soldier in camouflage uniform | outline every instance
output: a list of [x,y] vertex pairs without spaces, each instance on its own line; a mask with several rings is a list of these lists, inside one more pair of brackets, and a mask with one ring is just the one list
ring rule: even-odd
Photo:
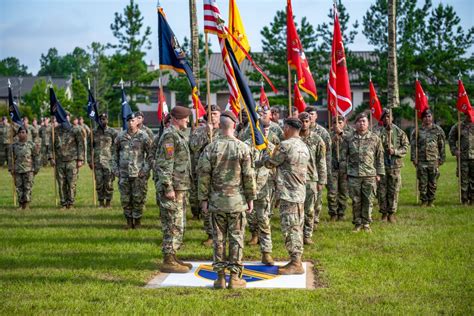
[[0,123],[0,167],[4,166],[8,161],[8,158],[9,146],[11,142],[11,128],[9,123],[8,122],[6,117],[2,117],[2,119]]
[[11,145],[10,149],[8,165],[9,171],[14,178],[18,200],[21,209],[28,209],[31,201],[31,195],[34,177],[38,172],[40,168],[40,157],[37,146],[32,142],[27,140],[27,129],[21,126],[18,131],[18,141]]
[[[144,113],[140,111],[139,110],[136,114],[138,122],[138,125],[139,129],[145,132],[149,138],[151,142],[153,142],[154,136],[153,131],[148,127],[144,124]],[[148,180],[150,176],[149,172],[146,176],[146,181],[144,181],[144,185],[145,195],[147,194],[148,190]],[[151,171],[152,170],[154,162],[154,153],[151,153],[151,149],[150,152],[150,161],[153,163],[149,166]]]
[[[199,204],[197,196],[197,170],[196,170],[199,159],[206,146],[211,143],[211,137],[213,142],[214,141],[220,138],[220,131],[219,127],[220,117],[220,108],[216,105],[211,105],[211,117],[209,123],[206,125],[200,126],[196,129],[194,131],[190,137],[189,144],[191,151],[192,159],[192,163],[193,185],[192,185],[190,202],[193,215],[193,219],[198,219],[201,215],[199,209]],[[212,235],[212,230],[210,214],[202,214],[204,229],[208,237],[202,244],[208,247],[211,247],[213,242]]]
[[185,273],[189,271],[192,266],[177,259],[176,253],[183,243],[184,234],[186,223],[186,213],[188,196],[188,192],[191,186],[191,157],[187,138],[185,134],[189,118],[192,113],[190,109],[180,106],[176,106],[171,111],[171,126],[165,130],[161,138],[155,154],[156,159],[154,169],[154,174],[158,175],[156,182],[157,202],[160,207],[160,215],[162,224],[163,236],[162,251],[164,258],[163,264],[160,270],[167,273]]
[[[214,245],[213,270],[218,273],[218,278],[214,283],[214,288],[225,288],[225,269],[229,270],[231,274],[228,287],[229,289],[246,287],[246,281],[242,279],[243,265],[242,263],[246,220],[246,212],[250,213],[253,208],[253,201],[256,197],[256,188],[255,177],[251,159],[250,148],[234,136],[236,125],[239,121],[231,111],[224,111],[221,116],[220,121],[221,137],[206,147],[200,158],[198,166],[199,179],[198,186],[198,195],[203,213],[211,212]],[[226,243],[227,239],[229,243],[229,252],[226,257]]]
[[[460,150],[458,144],[458,124],[455,124],[451,129],[448,137],[450,149],[453,156],[460,157],[461,169],[460,171],[461,175],[461,202],[465,205],[474,205],[474,124],[466,114],[465,120],[461,124],[460,128],[461,132],[460,139]],[[459,169],[456,173],[457,177],[459,174]]]
[[345,217],[345,213],[347,205],[348,193],[348,184],[347,175],[344,169],[341,168],[341,161],[343,161],[347,158],[342,156],[342,144],[344,139],[352,134],[350,130],[346,128],[346,120],[343,116],[333,117],[333,129],[330,134],[332,146],[331,165],[327,167],[331,169],[330,176],[328,176],[328,191],[327,195],[328,203],[328,211],[331,221],[343,221]]
[[371,232],[370,224],[372,220],[371,216],[372,212],[372,205],[377,183],[385,173],[383,159],[383,150],[382,143],[379,137],[368,129],[368,117],[364,111],[355,118],[356,130],[351,136],[345,138],[342,145],[342,157],[345,157],[345,161],[341,161],[341,166],[348,177],[348,184],[350,195],[352,199],[354,232],[358,232],[362,229],[367,232]]
[[115,138],[117,137],[118,133],[115,129],[108,127],[108,115],[104,113],[98,116],[102,126],[98,125],[93,131],[93,144],[90,136],[87,138],[88,142],[87,151],[87,159],[89,167],[95,172],[96,191],[99,202],[99,207],[105,207],[110,208],[113,195],[114,188],[113,184],[114,180],[114,174],[112,170],[112,150]]
[[54,149],[52,145],[48,155],[48,156],[52,166],[55,166],[56,177],[58,185],[61,208],[72,208],[74,203],[76,192],[76,185],[78,174],[78,169],[84,164],[84,144],[81,131],[79,128],[71,126],[68,121],[54,128]]
[[408,138],[402,129],[392,123],[391,110],[385,109],[382,114],[381,119],[384,125],[374,131],[381,139],[384,150],[384,159],[385,175],[382,176],[377,188],[378,203],[382,214],[382,221],[389,221],[391,224],[396,222],[395,214],[398,206],[399,193],[401,186],[401,169],[403,166],[403,158],[407,153],[409,146]]
[[[248,214],[248,218],[249,228],[252,234],[252,240],[248,243],[252,245],[260,244],[260,248],[262,255],[262,263],[269,265],[273,265],[274,261],[271,255],[272,251],[271,226],[271,179],[275,171],[274,169],[265,168],[261,162],[264,154],[264,152],[272,153],[275,147],[271,142],[268,142],[266,150],[259,150],[255,148],[253,141],[249,139],[245,142],[251,149],[252,160],[254,163],[256,178],[256,184],[257,196],[254,202],[254,208],[252,212]],[[260,126],[265,137],[268,136],[270,125],[260,120]],[[254,236],[256,236],[257,240],[253,241]]]
[[42,166],[46,166],[48,161],[48,152],[50,151],[51,143],[52,131],[52,127],[50,124],[49,118],[45,117],[43,121],[43,123],[39,131],[39,136],[41,140],[41,148]]
[[273,106],[275,107],[271,107],[270,112],[271,110],[271,120],[275,123],[282,127],[280,121],[281,111],[279,107]]
[[[277,145],[283,140],[283,132],[280,126],[276,123],[272,121],[271,120],[271,114],[270,109],[268,106],[264,106],[261,110],[261,115],[260,119],[266,123],[264,124],[270,124],[270,129],[269,133],[268,140],[274,144]],[[240,138],[242,141],[246,141],[247,139],[251,139],[251,133],[250,128],[251,127],[247,126]]]
[[[39,129],[38,129],[33,126],[29,124],[29,120],[28,117],[23,117],[23,126],[27,129],[28,133],[27,132],[28,141],[32,141],[40,150],[41,147],[41,139],[39,136]],[[16,141],[19,139],[16,137],[15,136],[14,141]]]
[[303,250],[304,205],[306,193],[306,187],[307,165],[310,158],[310,154],[307,146],[301,139],[299,135],[302,125],[300,119],[290,118],[285,120],[284,131],[285,140],[280,143],[275,149],[271,155],[265,155],[264,159],[264,163],[267,168],[277,168],[276,197],[279,201],[281,226],[285,242],[285,246],[290,256],[290,262],[286,265],[279,268],[279,274],[303,274],[304,270],[301,259]]
[[[330,166],[332,158],[331,159],[332,149],[331,138],[328,131],[323,127],[317,123],[318,114],[317,113],[317,108],[314,106],[306,106],[305,111],[310,115],[311,123],[311,130],[321,137],[325,144],[326,148],[326,166]],[[322,190],[319,190],[318,193],[316,204],[314,220],[316,225],[319,224],[320,218],[320,214],[322,210]],[[327,178],[331,178],[330,168],[327,168]],[[329,190],[328,186],[325,187]],[[327,180],[324,182],[327,183]]]
[[146,199],[146,193],[145,184],[148,179],[148,175],[152,164],[149,153],[151,149],[151,140],[145,132],[141,131],[138,127],[138,121],[134,112],[127,116],[128,129],[120,132],[114,141],[112,156],[112,169],[115,176],[118,177],[119,190],[121,195],[121,203],[127,223],[126,229],[141,228],[141,218],[143,214],[143,209]]
[[301,139],[307,146],[310,154],[310,158],[308,162],[308,172],[306,180],[306,195],[304,205],[304,211],[305,215],[304,224],[304,237],[303,241],[305,245],[313,244],[312,238],[315,220],[315,210],[318,194],[326,183],[327,176],[326,155],[326,147],[324,142],[320,136],[314,132],[311,131],[311,121],[309,113],[303,112],[298,115],[302,123],[302,128],[299,135],[300,135]]
[[411,135],[411,160],[417,169],[418,187],[421,202],[421,206],[433,207],[437,185],[437,180],[439,177],[439,167],[445,162],[445,134],[441,127],[433,123],[433,118],[431,110],[427,109],[422,114],[422,125],[419,130],[417,138],[414,130]]

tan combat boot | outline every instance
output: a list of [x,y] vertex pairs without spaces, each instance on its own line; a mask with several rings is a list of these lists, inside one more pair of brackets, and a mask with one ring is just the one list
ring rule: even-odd
[[344,214],[339,214],[337,220],[338,221],[344,221],[345,219],[345,218]]
[[141,227],[141,218],[138,218],[134,219],[134,229],[140,229]]
[[24,202],[22,206],[23,209],[26,210],[30,210],[29,203],[30,202]]
[[132,229],[134,228],[133,223],[133,218],[128,217],[126,218],[127,224],[125,227],[125,229]]
[[300,257],[295,258],[297,259],[291,259],[289,263],[284,266],[279,268],[278,270],[278,274],[283,275],[303,274],[304,273],[304,269]]
[[104,208],[104,200],[101,200],[100,198],[99,203],[99,208]]
[[258,233],[252,233],[252,236],[249,242],[248,241],[248,245],[257,245],[259,241],[258,238]]
[[337,218],[338,218],[337,215],[331,215],[330,218],[330,222],[336,222]]
[[246,281],[243,279],[239,277],[237,273],[232,272],[230,278],[228,285],[228,289],[235,289],[246,288]]
[[105,208],[111,208],[111,200],[105,200]]
[[364,224],[363,227],[364,232],[371,233],[372,231],[369,224]]
[[192,264],[190,263],[186,263],[181,260],[177,258],[176,254],[174,254],[174,258],[180,265],[188,267],[190,269],[192,269]]
[[383,212],[381,220],[383,222],[387,222],[388,220],[388,216],[385,212],[384,214]]
[[262,258],[261,262],[266,265],[273,266],[274,264],[274,260],[271,255],[271,253],[265,252],[262,253]]
[[208,235],[208,237],[204,242],[203,240],[202,245],[206,246],[207,247],[212,247],[213,243],[213,240],[211,235]]
[[310,245],[314,244],[313,239],[312,241],[311,237],[304,237],[303,241],[304,243],[304,245]]
[[160,268],[160,271],[166,273],[185,273],[189,272],[190,269],[186,266],[180,265],[176,260],[173,254],[166,254],[164,258],[163,263]]
[[389,214],[388,217],[388,222],[392,223],[392,224],[396,223],[396,219],[395,214]]
[[214,282],[213,287],[216,289],[225,289],[226,285],[225,275],[225,271],[219,271],[218,273],[218,277]]
[[362,225],[355,225],[352,231],[352,232],[356,233],[361,231],[362,227]]

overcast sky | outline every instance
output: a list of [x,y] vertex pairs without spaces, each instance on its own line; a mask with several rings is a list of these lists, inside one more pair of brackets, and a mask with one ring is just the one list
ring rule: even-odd
[[[40,67],[40,54],[46,54],[49,48],[56,47],[61,55],[71,52],[76,47],[86,48],[91,42],[116,43],[109,26],[113,21],[115,12],[121,13],[130,0],[0,0],[0,59],[11,56],[19,58],[20,62],[27,65],[30,72],[36,74]],[[285,8],[286,0],[237,0],[242,17],[253,51],[261,51],[261,29],[272,21],[276,11]],[[164,9],[171,27],[180,41],[189,34],[188,0],[159,0]],[[332,5],[332,0],[293,0],[293,10],[298,22],[304,15],[315,26],[323,22],[329,22],[327,15]],[[146,61],[158,62],[156,0],[137,0],[138,4],[144,18],[144,24],[152,28],[152,49],[147,52]],[[375,0],[346,0],[344,2],[351,17],[351,24],[357,19],[360,23],[359,32],[354,44],[349,47],[353,50],[367,50],[371,49],[361,32],[363,16]],[[474,0],[433,0],[433,7],[441,2],[452,5],[457,13],[465,30],[474,25]],[[224,17],[228,18],[228,0],[216,0]],[[201,31],[203,23],[202,0],[197,0],[199,25]],[[218,45],[212,34],[214,51]]]

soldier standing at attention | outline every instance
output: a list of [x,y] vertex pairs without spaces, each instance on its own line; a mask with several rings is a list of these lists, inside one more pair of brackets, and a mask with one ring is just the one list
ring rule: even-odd
[[[114,189],[113,185],[114,179],[114,174],[112,170],[112,150],[115,138],[117,137],[118,133],[115,129],[108,127],[108,117],[106,113],[102,113],[99,117],[102,126],[98,125],[93,131],[93,143],[91,143],[91,138],[88,136],[87,159],[89,167],[94,170],[95,174],[96,188],[97,195],[99,202],[99,207],[105,207],[110,208]],[[92,150],[94,155],[94,161],[92,161]]]
[[4,115],[0,123],[0,166],[1,168],[4,164],[8,163],[8,157],[9,147],[11,140],[10,134],[11,132],[11,128],[6,117]]
[[128,129],[120,132],[114,141],[112,156],[112,169],[114,174],[118,179],[119,190],[121,195],[121,202],[127,223],[126,229],[133,229],[141,227],[141,218],[143,214],[143,209],[146,199],[146,193],[145,184],[147,180],[147,174],[149,174],[151,162],[149,155],[151,147],[151,141],[147,134],[138,128],[138,121],[134,112],[127,116]]
[[[305,111],[310,115],[311,125],[311,130],[321,137],[325,144],[326,148],[326,166],[330,166],[331,162],[332,147],[331,138],[329,132],[322,126],[317,123],[318,114],[316,106],[306,106]],[[319,214],[321,213],[322,209],[322,190],[318,190],[314,220],[316,225],[318,225],[320,220]],[[331,178],[331,171],[329,167],[327,170],[327,178]],[[323,183],[327,183],[327,179],[325,179]],[[330,189],[327,187],[328,191]]]
[[271,112],[271,121],[281,126],[280,120],[281,112],[280,108],[275,106],[273,108],[272,106],[270,110]]
[[[452,155],[461,158],[461,202],[465,205],[474,205],[474,124],[468,115],[465,115],[465,119],[461,124],[460,129],[461,133],[460,138],[460,150],[457,143],[458,141],[458,124],[455,124],[451,129],[448,137],[450,149]],[[456,176],[460,175],[457,171]]]
[[333,125],[333,129],[330,134],[332,146],[331,163],[327,168],[331,168],[328,177],[328,191],[327,195],[328,203],[328,210],[330,217],[330,221],[343,221],[345,217],[345,213],[347,205],[348,193],[347,175],[345,169],[341,168],[341,161],[345,161],[346,157],[342,156],[342,145],[344,138],[348,137],[351,133],[346,127],[346,119],[340,115],[332,118]]
[[16,188],[16,192],[21,209],[29,209],[29,204],[31,201],[31,196],[34,177],[38,172],[40,168],[41,159],[36,145],[31,141],[27,141],[27,129],[22,126],[20,126],[17,133],[18,135],[18,141],[11,145],[10,149],[8,169],[14,178]]
[[422,114],[422,125],[418,133],[418,139],[416,140],[415,130],[411,135],[411,160],[417,169],[418,187],[421,202],[421,206],[433,207],[437,185],[437,180],[439,177],[439,167],[445,162],[445,134],[441,127],[433,123],[433,118],[431,110],[427,109]]
[[39,135],[41,139],[41,150],[42,162],[42,166],[46,166],[48,161],[48,153],[50,150],[51,144],[52,130],[52,126],[50,125],[50,121],[49,117],[45,117],[43,121],[43,123],[39,131]]
[[319,213],[315,213],[315,208],[318,196],[318,192],[322,191],[323,185],[325,185],[327,177],[326,154],[326,147],[324,142],[320,136],[314,132],[312,132],[310,127],[311,125],[310,115],[306,112],[299,113],[299,118],[303,124],[299,135],[301,139],[307,146],[310,154],[310,158],[308,162],[308,172],[306,182],[306,195],[304,203],[304,211],[305,215],[304,224],[304,244],[307,245],[313,244],[312,237],[313,233],[314,223],[320,220],[315,221],[315,217],[319,217]]
[[391,110],[385,109],[380,117],[384,125],[374,132],[380,137],[384,151],[384,159],[385,175],[381,177],[377,190],[379,207],[382,214],[382,221],[389,221],[391,224],[396,222],[395,214],[397,211],[399,197],[399,193],[401,186],[401,169],[403,166],[403,158],[407,153],[409,146],[408,138],[402,129],[392,123]]
[[377,183],[385,173],[383,159],[383,150],[382,143],[379,137],[368,129],[368,118],[366,112],[358,114],[355,120],[356,129],[354,133],[345,139],[342,145],[342,157],[345,157],[345,161],[341,161],[343,172],[347,174],[349,191],[352,199],[354,232],[358,232],[362,229],[367,232],[372,232],[370,227],[373,203]]
[[[191,201],[191,208],[193,215],[193,219],[199,219],[200,214],[199,207],[199,203],[197,195],[197,183],[198,179],[197,174],[197,167],[199,159],[206,146],[211,143],[211,137],[213,142],[221,137],[221,132],[219,128],[221,111],[217,105],[211,105],[211,116],[207,125],[200,126],[196,129],[194,131],[190,137],[189,142],[191,151],[192,159],[193,184],[191,190],[190,203]],[[202,244],[208,247],[211,247],[213,242],[212,235],[212,230],[210,214],[202,214],[204,229],[208,237]]]
[[[220,118],[221,137],[206,147],[200,158],[198,166],[199,179],[198,186],[198,195],[203,213],[211,212],[214,245],[213,268],[218,274],[218,278],[214,283],[214,288],[220,289],[225,288],[225,269],[229,270],[231,275],[228,286],[229,289],[246,287],[246,281],[242,279],[243,267],[242,261],[246,220],[246,212],[250,213],[253,208],[253,201],[256,197],[256,186],[250,151],[250,148],[234,136],[236,125],[239,121],[231,111],[224,111]],[[229,241],[229,252],[226,256],[226,241]]]
[[290,262],[286,265],[279,268],[279,274],[303,274],[304,270],[301,259],[303,250],[304,205],[306,192],[307,165],[310,158],[310,154],[306,145],[301,139],[299,135],[303,123],[298,119],[292,118],[285,119],[284,132],[285,140],[276,147],[271,156],[267,154],[264,158],[264,165],[268,168],[277,168],[276,191],[276,197],[279,201],[281,226],[285,242],[285,246],[290,256]]
[[[72,208],[75,201],[76,189],[76,185],[78,174],[78,169],[84,164],[84,144],[81,129],[76,127],[71,126],[69,122],[66,122],[55,127],[54,134],[54,149],[51,145],[51,149],[48,155],[51,165],[56,167],[56,178],[57,180],[61,206],[63,209],[68,208]],[[53,157],[53,149],[55,154]]]
[[185,134],[189,119],[189,117],[192,113],[190,109],[180,106],[176,106],[171,111],[171,125],[164,132],[157,147],[155,158],[154,174],[157,175],[156,182],[157,203],[160,208],[160,215],[163,233],[162,252],[164,257],[163,264],[160,269],[162,272],[171,273],[186,273],[192,268],[192,264],[187,264],[177,259],[176,254],[183,243],[184,234],[186,223],[186,214],[188,195],[192,180],[191,176],[191,157],[187,138]]

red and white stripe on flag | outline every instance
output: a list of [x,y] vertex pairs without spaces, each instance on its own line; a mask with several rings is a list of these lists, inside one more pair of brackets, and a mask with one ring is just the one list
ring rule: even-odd
[[225,28],[225,24],[224,20],[221,16],[220,12],[215,0],[204,0],[204,31],[207,32],[217,34],[218,36],[226,34]]
[[239,89],[236,80],[234,72],[227,49],[225,45],[225,39],[219,37],[219,42],[221,49],[225,73],[230,93],[229,102],[231,108],[234,113],[240,113],[240,102],[239,104],[240,94]]

